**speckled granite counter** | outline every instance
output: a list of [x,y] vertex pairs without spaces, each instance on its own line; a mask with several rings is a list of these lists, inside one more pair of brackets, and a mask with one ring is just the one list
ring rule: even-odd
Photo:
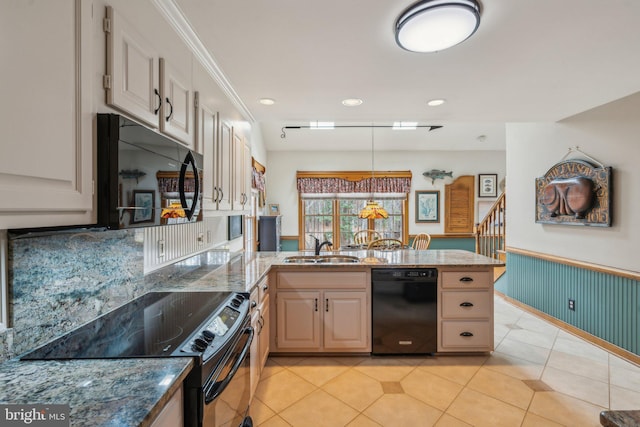
[[600,414],[600,422],[602,426],[607,427],[633,427],[640,426],[640,410],[618,411],[602,411]]
[[70,404],[70,425],[79,427],[118,426],[148,426],[180,385],[192,367],[193,362],[191,358],[178,358],[99,360],[46,361],[25,361],[11,360],[0,364],[0,403],[25,404]]
[[[0,364],[0,402],[28,404],[42,403],[71,405],[71,426],[147,426],[181,383],[190,370],[193,362],[190,358],[151,359],[143,359],[55,361],[41,362],[11,360]],[[303,264],[289,264],[284,261],[286,257],[309,254],[304,252],[262,252],[245,255],[234,255],[221,251],[212,251],[196,255],[185,260],[163,268],[144,277],[145,288],[160,291],[212,290],[250,292],[253,286],[266,276],[271,268],[307,267]],[[453,266],[463,267],[484,266],[502,266],[502,262],[469,252],[456,250],[439,250],[421,251],[405,250],[389,252],[360,250],[339,252],[369,261],[355,264],[311,264],[310,267],[325,268],[352,266],[382,267]]]

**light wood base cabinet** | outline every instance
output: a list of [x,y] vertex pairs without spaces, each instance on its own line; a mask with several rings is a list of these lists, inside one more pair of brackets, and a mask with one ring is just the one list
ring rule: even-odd
[[439,272],[438,285],[438,352],[485,352],[494,350],[493,317],[493,268],[477,269],[471,269],[457,268],[453,269],[441,268]]
[[250,372],[251,396],[252,398],[259,381],[260,375],[269,355],[270,339],[270,329],[269,324],[270,320],[269,299],[269,290],[268,279],[264,278],[252,291],[250,297],[252,310],[251,315],[251,325],[254,329],[254,337],[250,349]]
[[275,331],[272,352],[367,352],[371,351],[370,334],[370,296],[369,275],[367,271],[305,271],[284,271],[276,273],[277,287],[275,297]]

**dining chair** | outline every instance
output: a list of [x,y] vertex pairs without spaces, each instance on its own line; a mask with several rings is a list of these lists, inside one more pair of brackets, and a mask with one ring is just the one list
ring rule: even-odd
[[374,230],[360,230],[353,235],[354,244],[361,245],[367,244],[374,240],[381,239],[382,235],[378,231]]
[[401,240],[389,238],[381,238],[383,239],[378,239],[371,241],[368,245],[367,249],[391,250],[401,249],[405,246]]
[[412,243],[412,248],[416,250],[427,250],[429,246],[431,241],[431,237],[429,234],[425,233],[420,233],[415,236],[415,237]]

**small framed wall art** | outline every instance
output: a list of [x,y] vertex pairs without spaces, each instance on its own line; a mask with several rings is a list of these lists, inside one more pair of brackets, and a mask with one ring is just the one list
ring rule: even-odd
[[478,174],[478,197],[497,197],[497,174]]
[[155,202],[155,192],[152,190],[134,190],[133,193],[134,211],[132,221],[134,223],[154,222]]
[[439,195],[440,191],[415,191],[415,223],[440,223],[439,212]]
[[276,216],[280,214],[279,204],[269,204],[268,207],[269,215],[272,216]]

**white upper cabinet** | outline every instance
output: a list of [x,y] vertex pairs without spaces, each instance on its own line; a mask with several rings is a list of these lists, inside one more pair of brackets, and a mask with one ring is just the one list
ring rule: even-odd
[[0,108],[0,127],[2,131],[0,147],[0,229],[88,224],[95,222],[93,206],[93,154],[91,100],[92,74],[92,25],[91,4],[80,0],[44,0],[24,1],[0,1],[0,31],[2,80],[0,84],[4,99]]
[[108,74],[104,76],[104,84],[106,91],[106,102],[132,115],[152,128],[157,128],[162,102],[159,83],[159,55],[150,43],[121,17],[116,10],[111,7],[107,7],[104,28],[107,35],[107,48],[106,61]]
[[[151,34],[147,37],[137,31],[135,26],[128,21],[113,8],[108,6],[104,23],[104,30],[107,36],[107,74],[103,77],[107,104],[127,113],[153,128],[157,128],[163,133],[193,148],[195,140],[193,112],[194,108],[191,75],[191,58],[185,45],[172,44],[174,59],[161,56],[160,50],[154,47],[164,45],[164,39],[171,36],[171,30],[165,25],[157,35]],[[163,39],[158,38],[161,34]]]

